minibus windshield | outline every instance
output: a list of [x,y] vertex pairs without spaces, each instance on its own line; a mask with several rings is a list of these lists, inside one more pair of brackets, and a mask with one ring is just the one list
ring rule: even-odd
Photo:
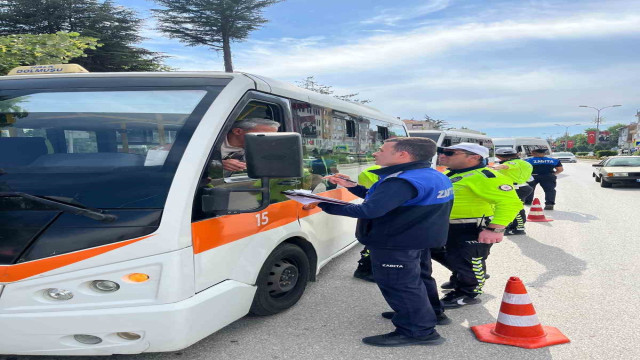
[[18,192],[42,197],[71,199],[93,209],[128,209],[163,208],[177,166],[199,120],[224,86],[185,87],[157,86],[117,87],[107,88],[73,88],[0,90],[0,192]]

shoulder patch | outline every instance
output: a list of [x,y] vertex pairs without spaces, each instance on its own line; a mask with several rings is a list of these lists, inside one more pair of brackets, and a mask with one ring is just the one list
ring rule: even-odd
[[487,178],[494,178],[497,176],[494,173],[489,170],[486,169],[481,171]]
[[498,188],[503,191],[510,191],[514,189],[513,186],[506,184],[502,184],[504,185],[500,185]]

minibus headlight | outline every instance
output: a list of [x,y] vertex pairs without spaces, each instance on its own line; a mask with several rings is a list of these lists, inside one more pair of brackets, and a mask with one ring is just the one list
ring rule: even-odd
[[96,280],[91,283],[90,287],[96,291],[108,293],[109,292],[114,292],[120,289],[120,285],[118,283],[108,280]]
[[63,289],[54,288],[50,288],[45,290],[45,294],[52,299],[57,300],[68,300],[72,299],[74,295],[71,291]]
[[83,344],[90,345],[94,345],[98,344],[102,342],[101,338],[96,336],[83,334],[77,334],[73,336],[75,340]]

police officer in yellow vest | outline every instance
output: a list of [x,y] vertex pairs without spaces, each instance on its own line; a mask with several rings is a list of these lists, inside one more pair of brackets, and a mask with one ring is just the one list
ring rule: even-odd
[[[512,180],[518,196],[524,205],[525,199],[534,191],[526,181],[531,181],[533,168],[531,164],[521,159],[516,151],[511,148],[500,148],[495,151],[496,157],[500,160],[500,164],[493,165],[491,168],[508,177]],[[506,228],[505,235],[526,235],[525,230],[526,214],[523,206],[515,220]]]
[[461,143],[447,148],[439,149],[439,164],[449,168],[445,173],[453,184],[454,202],[451,214],[448,237],[445,248],[432,251],[432,258],[452,271],[451,282],[453,290],[444,296],[441,300],[445,308],[454,308],[481,302],[477,297],[481,292],[486,279],[486,261],[493,243],[501,242],[506,226],[510,224],[522,208],[522,204],[515,191],[512,180],[485,166],[485,160],[489,155],[488,149],[478,144],[470,143]]
[[[365,246],[360,253],[361,257],[358,262],[358,265],[355,271],[353,276],[366,281],[375,282],[373,276],[369,249]],[[363,186],[368,189],[379,180],[379,176],[371,172],[371,170],[376,170],[382,167],[378,165],[374,165],[368,168],[367,168],[361,172],[358,176],[358,184]]]

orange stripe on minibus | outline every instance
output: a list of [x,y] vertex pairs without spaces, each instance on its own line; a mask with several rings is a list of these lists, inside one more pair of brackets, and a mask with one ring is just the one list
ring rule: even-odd
[[[192,232],[194,253],[198,254],[243,238],[283,226],[298,220],[298,216],[305,217],[320,212],[319,207],[312,210],[301,210],[302,205],[292,200],[272,204],[260,212],[227,215],[192,223]],[[340,188],[317,194],[323,196],[345,201],[352,201],[358,198],[344,188]],[[265,218],[262,217],[265,212]]]
[[53,270],[79,262],[128,245],[150,237],[155,235],[148,235],[142,237],[102,246],[46,258],[18,264],[10,265],[0,266],[0,283],[5,283],[18,281],[49,271]]

